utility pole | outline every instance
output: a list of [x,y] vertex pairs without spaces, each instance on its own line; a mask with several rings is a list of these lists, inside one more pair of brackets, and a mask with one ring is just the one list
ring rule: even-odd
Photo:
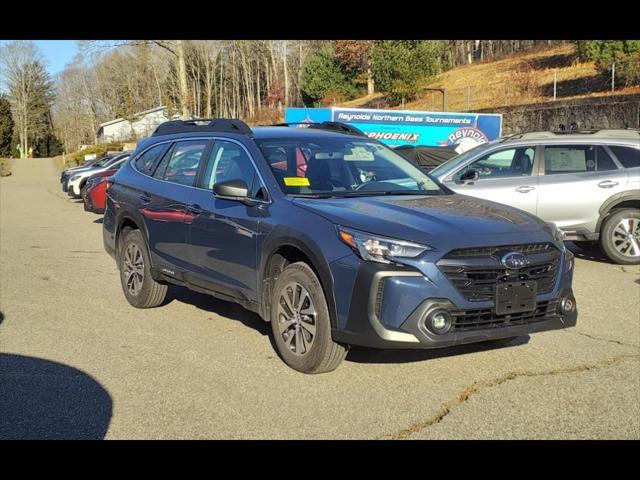
[[613,62],[612,65],[612,70],[611,87],[611,91],[613,92],[615,88],[615,62]]

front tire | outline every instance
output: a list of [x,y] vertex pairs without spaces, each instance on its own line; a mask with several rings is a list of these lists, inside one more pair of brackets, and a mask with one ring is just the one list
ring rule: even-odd
[[271,306],[270,319],[273,336],[278,352],[285,363],[295,370],[310,374],[324,373],[335,370],[346,356],[348,349],[332,340],[331,333],[330,316],[325,296],[321,284],[314,271],[305,262],[297,262],[287,266],[280,275],[274,285]]
[[142,234],[139,230],[130,230],[125,232],[119,250],[119,264],[121,284],[127,301],[136,308],[150,308],[158,306],[164,301],[169,287],[156,281],[152,278],[150,269],[151,265],[145,241]]
[[634,209],[620,209],[608,217],[605,221],[600,234],[600,243],[603,253],[612,261],[618,264],[635,265],[640,264],[640,210]]

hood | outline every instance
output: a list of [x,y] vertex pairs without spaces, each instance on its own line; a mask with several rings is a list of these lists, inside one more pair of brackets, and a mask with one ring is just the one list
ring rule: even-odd
[[465,246],[484,246],[504,244],[528,243],[542,241],[554,241],[549,228],[541,219],[522,211],[508,206],[477,198],[458,194],[432,196],[388,196],[325,199],[313,199],[295,198],[294,204],[316,213],[336,224],[384,236],[422,243],[426,243],[437,248],[442,247],[458,248]]
[[99,168],[92,165],[88,166],[79,166],[70,168],[65,170],[64,172],[69,174],[73,174],[78,173],[89,170],[95,168]]

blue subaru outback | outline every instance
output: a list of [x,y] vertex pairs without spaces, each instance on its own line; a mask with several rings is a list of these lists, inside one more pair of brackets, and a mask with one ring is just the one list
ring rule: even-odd
[[142,309],[162,305],[170,283],[239,303],[271,323],[274,340],[281,357],[292,368],[307,373],[331,372],[345,358],[349,344],[383,348],[431,348],[491,340],[504,341],[522,334],[574,326],[578,317],[571,286],[574,260],[554,225],[511,207],[454,193],[382,144],[343,123],[327,122],[298,128],[288,125],[250,128],[240,120],[167,121],[139,145],[129,161],[109,181],[103,232],[105,248],[117,261],[124,294],[131,305]]

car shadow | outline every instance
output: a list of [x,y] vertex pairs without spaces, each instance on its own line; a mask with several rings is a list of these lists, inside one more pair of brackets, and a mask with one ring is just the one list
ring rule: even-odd
[[4,320],[4,313],[3,315],[2,311],[0,311],[0,324],[2,324]]
[[[507,344],[500,344],[493,342],[485,342],[435,349],[394,349],[388,350],[354,346],[350,348],[346,361],[357,363],[405,363],[418,362],[437,358],[461,355],[491,350],[499,348],[508,348],[528,343],[531,338],[527,335],[518,337]],[[273,340],[269,323],[264,321],[256,314],[235,303],[217,299],[209,295],[192,291],[187,288],[171,285],[163,306],[176,301],[190,304],[202,310],[217,314],[227,319],[240,322],[244,325],[257,331],[268,338],[273,349],[277,352],[276,346]]]
[[451,357],[499,349],[509,348],[526,344],[530,341],[530,335],[524,335],[516,338],[512,341],[508,343],[489,342],[484,342],[432,349],[378,349],[356,346],[351,347],[345,360],[357,363],[378,364],[396,364],[420,362],[445,357]]
[[93,221],[94,224],[103,224],[104,218],[105,217],[101,217]]
[[185,287],[171,285],[169,289],[163,305],[169,304],[173,301],[177,301],[190,304],[202,310],[217,314],[228,319],[239,322],[248,327],[253,329],[266,336],[270,336],[271,329],[269,323],[264,321],[256,314],[233,302],[219,299],[207,294],[195,292]]
[[584,248],[579,247],[572,242],[566,242],[565,245],[576,257],[585,260],[593,261],[595,262],[613,264],[600,250],[596,243],[590,248],[582,249]]
[[41,440],[60,439],[76,439],[91,440],[104,439],[112,417],[113,403],[110,395],[93,377],[79,370],[63,364],[33,357],[11,354],[0,353],[0,440],[11,439],[37,439]]

